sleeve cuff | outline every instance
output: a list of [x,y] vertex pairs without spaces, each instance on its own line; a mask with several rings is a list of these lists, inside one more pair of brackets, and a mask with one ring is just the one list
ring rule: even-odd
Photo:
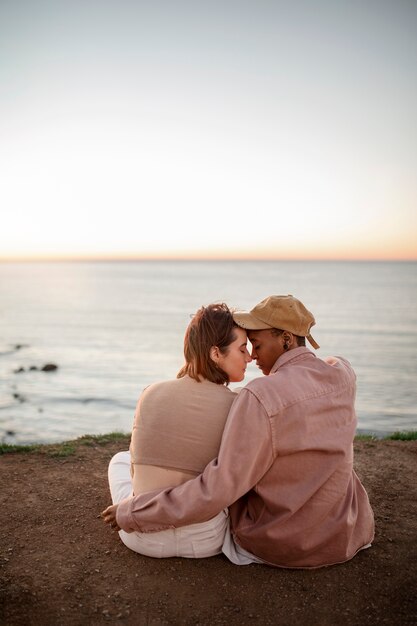
[[134,496],[123,500],[119,503],[116,513],[116,520],[119,527],[127,533],[138,532],[146,533],[155,532],[177,528],[173,525],[161,525],[161,524],[149,526],[149,522],[146,526],[146,529],[140,527],[133,513],[135,497]]

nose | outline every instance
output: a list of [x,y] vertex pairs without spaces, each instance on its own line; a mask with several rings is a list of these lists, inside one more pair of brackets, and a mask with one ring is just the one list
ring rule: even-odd
[[252,361],[252,357],[249,352],[250,351],[246,350],[246,362],[249,363]]

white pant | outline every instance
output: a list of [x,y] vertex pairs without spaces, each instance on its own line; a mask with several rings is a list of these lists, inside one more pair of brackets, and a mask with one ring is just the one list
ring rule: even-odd
[[247,551],[234,541],[233,535],[230,528],[230,521],[229,519],[222,548],[222,551],[231,562],[237,565],[247,565],[253,563],[264,564],[267,563],[251,553]]
[[[123,543],[132,550],[144,555],[157,558],[174,557],[203,558],[221,553],[226,530],[228,526],[228,514],[226,510],[220,512],[217,516],[206,522],[157,532],[143,533],[138,532],[128,533],[122,530],[118,532]],[[133,495],[130,467],[130,452],[124,451],[116,454],[111,460],[109,465],[108,474],[111,496],[114,504]]]

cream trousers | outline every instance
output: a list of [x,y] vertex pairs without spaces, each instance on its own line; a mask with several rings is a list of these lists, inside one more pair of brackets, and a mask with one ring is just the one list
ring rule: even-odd
[[[147,533],[119,531],[119,535],[123,543],[132,550],[141,554],[156,558],[177,557],[198,558],[209,557],[221,553],[226,531],[228,527],[228,515],[227,510],[221,512],[209,521],[190,525],[178,528],[155,532]],[[127,450],[116,454],[111,460],[109,465],[108,474],[110,489],[113,504],[118,504],[121,500],[131,497],[133,493],[130,471],[130,454]]]

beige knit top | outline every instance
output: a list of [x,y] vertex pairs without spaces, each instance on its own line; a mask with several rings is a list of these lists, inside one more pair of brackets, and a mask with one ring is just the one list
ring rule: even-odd
[[130,448],[132,464],[151,465],[188,472],[196,475],[200,474],[211,460],[217,457],[224,427],[230,408],[237,395],[226,387],[206,380],[198,382],[188,376],[181,378],[152,384],[144,390],[139,399],[135,415]]

